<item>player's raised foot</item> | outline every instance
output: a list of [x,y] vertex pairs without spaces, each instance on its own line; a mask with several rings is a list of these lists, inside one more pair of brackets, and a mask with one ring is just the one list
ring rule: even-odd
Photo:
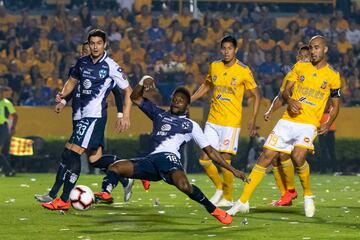
[[294,190],[290,190],[292,191],[286,191],[286,193],[278,200],[271,204],[274,206],[291,206],[292,204],[292,200],[297,198],[297,192]]
[[95,192],[94,194],[95,198],[95,202],[97,203],[112,204],[113,202],[113,198],[111,194],[107,192]]
[[217,208],[210,214],[213,216],[219,221],[224,224],[228,224],[227,225],[232,223],[232,217],[225,211],[219,208]]
[[49,202],[53,201],[54,199],[48,194],[35,194],[34,196],[37,201],[46,203]]
[[227,211],[228,214],[232,216],[236,215],[238,212],[243,213],[248,213],[249,211],[249,202],[243,203],[239,200],[235,202],[233,207],[228,210]]
[[305,216],[308,217],[313,217],[315,215],[315,211],[314,196],[304,196],[304,204]]
[[58,198],[53,199],[55,200],[45,203],[40,204],[45,208],[51,210],[66,210],[70,209],[71,205],[70,202],[65,202]]
[[233,201],[226,200],[225,198],[222,198],[220,201],[215,204],[217,207],[232,207],[234,205]]
[[146,180],[141,180],[143,187],[145,191],[149,190],[150,186],[150,181]]
[[129,177],[128,182],[128,183],[126,187],[124,187],[124,202],[128,202],[130,199],[132,195],[132,188],[134,183],[134,179],[130,179]]
[[209,200],[209,201],[215,205],[220,201],[223,195],[223,190],[217,189],[215,193]]

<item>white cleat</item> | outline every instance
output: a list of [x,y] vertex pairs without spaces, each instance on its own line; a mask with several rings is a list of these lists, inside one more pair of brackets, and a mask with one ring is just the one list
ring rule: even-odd
[[42,194],[44,195],[40,194],[35,194],[35,196],[34,196],[36,200],[40,202],[46,202],[44,203],[49,202],[50,202],[54,200],[49,194]]
[[124,202],[128,202],[130,199],[132,195],[132,188],[134,183],[134,179],[130,179],[129,177],[128,182],[128,183],[126,187],[124,187]]
[[243,213],[248,213],[249,211],[249,202],[243,203],[239,200],[234,203],[233,207],[226,211],[229,215],[233,216],[237,214],[238,212]]
[[215,206],[220,207],[231,207],[235,204],[233,203],[235,202],[227,200],[223,198],[221,200],[215,204]]
[[314,196],[304,196],[304,204],[305,216],[308,217],[313,217],[315,215],[315,211]]
[[223,190],[217,189],[214,195],[211,197],[209,201],[213,204],[216,205],[221,199],[223,195]]

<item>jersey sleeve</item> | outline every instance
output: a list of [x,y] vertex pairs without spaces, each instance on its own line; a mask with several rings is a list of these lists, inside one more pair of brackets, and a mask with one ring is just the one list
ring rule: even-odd
[[255,89],[257,86],[257,85],[254,78],[252,73],[250,69],[250,68],[247,67],[245,70],[244,78],[244,82],[245,88],[249,90],[251,89]]
[[[285,75],[284,82],[285,80],[287,81],[296,82],[298,79],[298,71],[299,65],[297,64],[299,63],[295,64],[291,70],[290,70],[286,76]],[[287,84],[285,84],[284,89],[286,85]]]
[[153,103],[147,99],[145,97],[142,102],[139,106],[140,109],[152,120],[154,120],[156,115],[165,111],[165,110],[162,109],[158,107]]
[[120,89],[124,89],[128,87],[129,85],[129,83],[127,79],[126,75],[118,64],[114,62],[113,61],[110,65],[109,63],[110,73],[109,71],[110,77],[110,78],[114,80],[116,84]]
[[16,111],[13,105],[10,101],[6,100],[5,102],[5,106],[7,109],[9,113],[9,114],[13,114],[17,112]]
[[208,73],[207,73],[205,81],[212,83],[212,64],[210,64],[209,67]]
[[339,72],[336,72],[332,77],[333,80],[332,83],[330,87],[333,90],[340,89],[341,87],[341,81]]
[[81,68],[80,63],[81,65],[80,60],[81,59],[79,59],[74,66],[72,66],[69,70],[68,76],[76,79],[79,80],[81,75],[81,71],[80,66]]
[[198,146],[202,149],[210,145],[210,144],[207,139],[205,135],[200,127],[196,122],[192,121],[193,125],[193,128],[191,133],[192,137]]
[[117,108],[117,112],[123,112],[123,102],[121,93],[119,87],[115,86],[112,90],[113,95],[114,93],[115,103]]

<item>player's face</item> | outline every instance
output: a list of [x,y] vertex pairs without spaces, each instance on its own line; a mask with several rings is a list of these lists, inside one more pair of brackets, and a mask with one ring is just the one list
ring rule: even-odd
[[301,50],[300,50],[297,55],[296,58],[297,61],[300,62],[310,62],[311,56],[310,51],[305,49]]
[[179,115],[184,115],[188,109],[188,102],[186,97],[185,94],[181,93],[182,92],[178,92],[176,93],[175,93],[172,99],[171,105],[170,106],[170,110],[172,114]]
[[314,63],[318,63],[324,59],[327,51],[327,47],[326,47],[323,39],[320,38],[316,38],[312,40],[309,45],[311,57],[311,62]]
[[233,44],[230,42],[224,42],[221,47],[221,53],[225,62],[232,62],[230,61],[234,60],[236,54],[237,48],[235,48]]
[[89,41],[90,51],[93,58],[97,58],[103,55],[103,54],[105,50],[106,44],[101,37],[95,36],[94,36],[89,39]]
[[91,51],[90,52],[90,48],[89,44],[84,44],[86,45],[82,45],[81,53],[81,57],[83,57],[89,55]]

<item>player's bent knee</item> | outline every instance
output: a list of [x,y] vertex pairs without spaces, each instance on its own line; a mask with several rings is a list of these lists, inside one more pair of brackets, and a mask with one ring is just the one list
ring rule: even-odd
[[200,165],[204,167],[208,167],[212,162],[212,160],[206,159],[207,160],[201,159],[199,161]]
[[181,181],[177,184],[177,188],[181,191],[187,194],[190,194],[192,192],[192,188],[191,184],[187,181],[183,180],[185,181]]
[[264,148],[263,152],[262,153],[258,159],[257,164],[261,166],[266,167],[268,166],[277,158],[278,154],[277,152]]

